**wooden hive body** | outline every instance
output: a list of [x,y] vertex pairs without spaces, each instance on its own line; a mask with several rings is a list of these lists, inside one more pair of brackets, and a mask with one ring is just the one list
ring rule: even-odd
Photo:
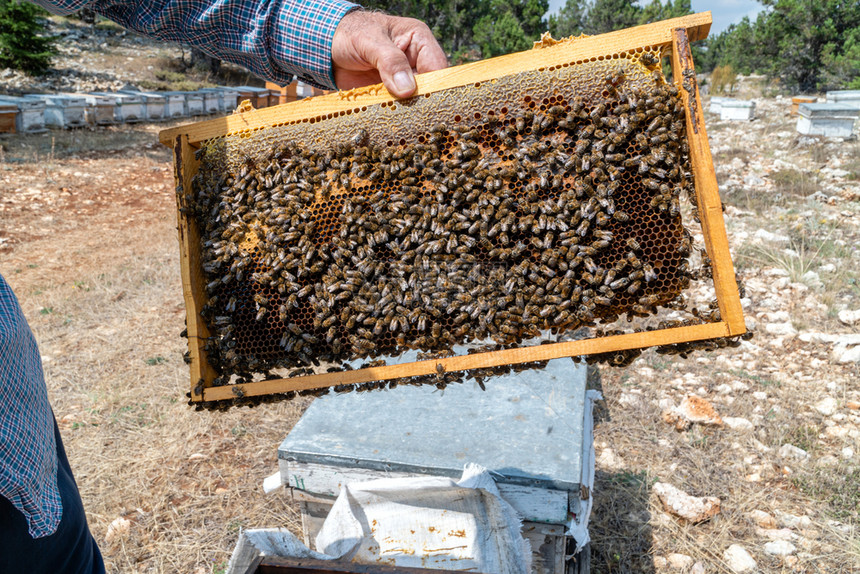
[[[175,147],[182,274],[187,307],[193,402],[225,400],[342,385],[424,376],[739,335],[745,331],[688,43],[707,36],[710,14],[699,14],[594,37],[547,43],[538,49],[418,76],[418,91],[410,100],[396,101],[379,85],[253,111],[161,132],[161,142]],[[377,205],[371,211],[398,210],[394,205],[405,192],[429,197],[421,205],[428,209],[444,209],[450,189],[442,178],[400,178],[359,168],[346,173],[336,171],[363,154],[391,172],[399,149],[411,156],[437,149],[436,164],[491,171],[513,204],[521,206],[515,221],[538,213],[541,203],[579,193],[583,203],[594,191],[581,192],[583,177],[557,169],[558,178],[537,184],[548,168],[542,137],[561,159],[571,155],[578,140],[571,120],[577,109],[586,109],[601,132],[600,113],[618,103],[615,85],[645,99],[647,89],[678,99],[674,109],[685,134],[684,170],[692,171],[692,183],[681,174],[673,185],[693,187],[719,309],[719,321],[595,338],[517,346],[529,337],[545,331],[563,332],[589,322],[576,315],[560,321],[558,307],[541,319],[519,320],[520,332],[501,342],[499,349],[460,356],[248,382],[229,381],[228,357],[243,352],[253,359],[233,363],[232,374],[297,366],[278,345],[291,351],[300,334],[315,353],[337,361],[402,353],[406,346],[434,352],[468,340],[482,313],[465,294],[445,293],[459,304],[470,305],[458,318],[444,316],[444,309],[422,318],[420,304],[400,300],[400,311],[412,311],[411,322],[369,308],[359,315],[367,329],[345,318],[350,314],[332,312],[323,326],[331,329],[324,344],[320,299],[334,306],[334,293],[361,289],[342,285],[352,274],[320,264],[317,276],[270,282],[281,227],[251,214],[230,227],[211,226],[200,206],[208,191],[228,186],[244,200],[248,194],[234,191],[248,178],[248,167],[305,157],[283,173],[298,179],[316,173],[316,182],[300,200],[287,202],[293,227],[312,230],[308,260],[330,262],[329,254],[346,249],[343,238],[356,229],[354,213],[367,199]],[[636,173],[632,161],[627,171],[604,179],[626,217],[603,218],[600,234],[585,222],[583,233],[592,242],[611,237],[593,257],[601,279],[609,268],[624,268],[629,245],[657,269],[656,280],[630,292],[612,291],[604,304],[587,307],[585,318],[615,317],[646,299],[658,306],[674,298],[686,286],[683,254],[686,233],[678,214],[645,191],[645,184],[657,186]],[[521,293],[535,294],[535,287],[510,281],[510,269],[521,262],[489,239],[485,228],[481,235],[484,244],[458,250],[450,242],[445,247],[429,231],[416,243],[430,242],[440,249],[417,246],[417,259],[434,270],[434,281],[450,274],[454,284],[466,280],[459,267],[440,267],[466,261],[502,269],[484,268],[484,276],[495,274],[509,280],[497,295],[516,301]],[[541,293],[551,288],[534,272],[546,259],[539,239],[551,231],[569,238],[572,233],[558,216],[547,225],[535,215],[531,250],[521,249],[518,256],[529,263]],[[252,264],[220,282],[204,271],[220,265],[212,251],[222,250],[216,233],[236,239],[231,249]],[[254,305],[240,305],[226,337],[218,325],[217,310],[200,315],[207,303],[253,297]],[[363,276],[407,283],[417,272],[409,263],[409,276],[392,267],[393,256],[375,248],[375,238],[358,250],[385,261],[385,273]],[[619,156],[644,157],[645,137],[660,138],[642,124],[639,139],[619,143]],[[671,51],[676,90],[660,86],[659,59]],[[374,350],[364,350],[353,333],[368,337],[372,326],[384,319],[385,329],[376,328]],[[482,328],[482,334],[500,340],[498,322]],[[527,144],[538,150],[533,161],[523,156]],[[332,142],[354,142],[332,155]],[[216,339],[234,341],[219,351],[212,348]],[[445,334],[441,338],[422,337],[422,330]],[[285,312],[291,289],[300,293]],[[481,160],[470,164],[469,149]],[[234,209],[217,215],[227,220]],[[322,162],[322,171],[306,167]],[[505,170],[515,164],[520,175]],[[523,117],[536,127],[523,127]]]

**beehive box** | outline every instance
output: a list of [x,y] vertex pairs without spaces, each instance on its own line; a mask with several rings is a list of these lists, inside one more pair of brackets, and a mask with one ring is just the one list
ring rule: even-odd
[[797,96],[791,98],[790,116],[797,116],[799,112],[799,108],[800,104],[813,103],[817,102],[817,97],[809,96]]
[[799,105],[799,115],[796,130],[803,135],[830,137],[848,138],[852,136],[854,123],[860,113],[860,109],[844,103],[808,103]]
[[17,113],[14,117],[15,121],[15,132],[20,133],[41,133],[46,131],[45,124],[45,111],[46,105],[44,101],[28,98],[9,96],[0,96],[0,105],[5,106],[15,105],[17,109]]
[[168,105],[168,97],[164,95],[154,92],[144,92],[133,90],[121,90],[117,93],[124,95],[130,95],[138,98],[142,101],[143,119],[152,122],[161,121],[167,118],[166,114]]
[[86,106],[84,109],[86,123],[91,126],[102,125],[110,125],[116,123],[115,113],[116,99],[114,96],[84,94],[80,96],[86,100]]
[[18,113],[18,108],[16,104],[12,102],[6,102],[0,101],[0,133],[15,133],[16,123],[16,117]]
[[755,115],[755,102],[747,100],[724,99],[720,104],[720,120],[733,120],[748,121],[753,119]]
[[[193,402],[239,400],[333,387],[338,390],[380,388],[406,382],[428,382],[443,386],[464,372],[480,377],[506,366],[585,355],[623,365],[643,346],[683,351],[688,342],[741,335],[745,330],[688,42],[707,35],[711,19],[704,13],[598,36],[540,43],[533,50],[418,76],[417,94],[401,102],[377,85],[163,131],[161,141],[174,147]],[[650,320],[660,307],[679,308],[690,282],[713,278],[711,309],[695,309],[684,319]],[[428,353],[418,362],[387,364],[406,348]],[[660,72],[661,60],[671,53],[674,83],[667,83]],[[447,356],[454,343],[474,344],[471,355]],[[601,327],[582,340],[569,336],[582,326]],[[694,269],[697,237],[703,242],[701,266]]]
[[55,94],[51,95],[47,94],[28,94],[24,97],[30,98],[44,102],[45,106],[45,110],[44,114],[46,126],[53,128],[61,129],[79,127],[86,125],[85,110],[87,103],[85,98],[77,95]]
[[146,117],[145,105],[143,99],[138,95],[134,95],[126,93],[100,92],[90,92],[93,95],[113,98],[115,105],[114,109],[115,119],[118,123],[134,123],[144,121]]

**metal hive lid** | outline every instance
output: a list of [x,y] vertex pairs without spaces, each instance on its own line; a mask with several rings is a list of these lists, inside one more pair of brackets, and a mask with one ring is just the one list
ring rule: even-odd
[[279,459],[348,468],[460,477],[465,463],[477,463],[493,471],[498,482],[572,491],[578,490],[582,472],[583,424],[586,378],[586,368],[567,359],[549,361],[545,370],[509,374],[488,379],[486,393],[473,383],[449,386],[443,394],[429,386],[398,388],[396,393],[381,391],[327,396],[315,400],[277,450]]

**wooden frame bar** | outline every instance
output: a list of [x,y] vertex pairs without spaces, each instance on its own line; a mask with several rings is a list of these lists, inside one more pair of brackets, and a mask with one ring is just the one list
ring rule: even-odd
[[685,104],[687,136],[704,241],[712,265],[714,285],[721,315],[719,322],[457,356],[354,370],[256,382],[238,385],[210,386],[217,374],[207,363],[204,348],[209,333],[199,315],[204,299],[204,281],[199,259],[199,236],[193,218],[186,217],[183,205],[198,166],[194,153],[199,143],[215,137],[262,129],[302,119],[395,100],[381,85],[352,90],[165,130],[160,135],[160,141],[175,148],[178,210],[183,287],[188,314],[188,332],[193,402],[227,400],[240,396],[251,397],[341,385],[390,380],[406,377],[518,364],[557,358],[620,351],[744,334],[745,326],[725,229],[720,201],[689,44],[707,36],[711,21],[710,13],[706,12],[593,37],[580,38],[541,48],[418,76],[418,95],[489,80],[531,69],[541,69],[574,61],[582,61],[646,47],[671,51],[673,75]]
[[[649,46],[670,46],[672,42],[672,29],[679,28],[686,30],[691,41],[704,39],[708,34],[711,23],[710,11],[605,34],[577,39],[534,50],[525,51],[418,75],[415,97],[451,88],[487,81],[528,69],[543,68],[589,59]],[[165,130],[158,135],[163,145],[172,146],[177,135],[187,135],[189,143],[194,144],[216,137],[270,127],[288,122],[395,100],[381,84],[377,84],[298,101],[285,105],[257,110]]]

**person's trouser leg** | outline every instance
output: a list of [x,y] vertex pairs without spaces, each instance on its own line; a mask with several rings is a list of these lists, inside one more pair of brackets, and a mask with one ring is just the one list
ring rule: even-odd
[[50,536],[34,539],[29,535],[26,519],[8,500],[0,496],[0,574],[103,574],[105,570],[101,554],[89,530],[81,499],[68,462],[57,425],[54,419],[58,461],[58,484],[63,506],[62,519],[56,532]]

